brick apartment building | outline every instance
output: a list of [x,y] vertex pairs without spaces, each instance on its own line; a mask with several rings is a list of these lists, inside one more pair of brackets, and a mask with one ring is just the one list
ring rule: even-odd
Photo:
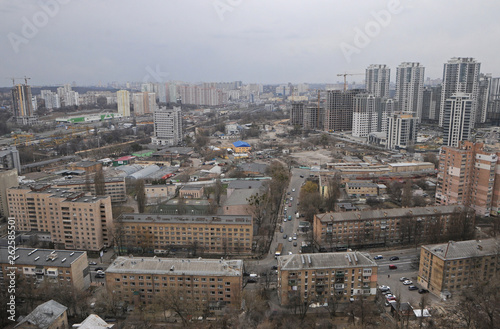
[[138,249],[150,251],[156,250],[160,254],[171,248],[182,248],[186,247],[204,253],[227,254],[247,254],[251,252],[253,236],[253,225],[252,216],[246,215],[225,215],[217,216],[175,215],[141,214],[124,214],[119,219],[117,225],[122,225],[123,236],[117,244],[123,251]]
[[421,247],[418,282],[420,284],[434,294],[443,298],[449,298],[463,289],[471,287],[480,282],[491,280],[500,272],[500,241],[497,239],[487,239],[485,240],[472,240],[456,242],[452,241],[443,244],[425,245]]
[[52,188],[50,184],[41,184],[32,186],[23,185],[8,189],[9,214],[15,218],[17,231],[30,231],[49,232],[54,243],[66,249],[73,249],[97,251],[112,244],[110,236],[113,225],[111,202],[110,196],[96,197],[80,192],[75,192],[69,189],[57,188]]
[[7,275],[11,269],[15,269],[17,275],[32,282],[47,282],[56,284],[65,287],[72,286],[78,290],[82,290],[89,287],[90,281],[87,253],[83,251],[76,251],[45,249],[23,248],[17,248],[15,261],[13,265],[9,263],[8,252],[8,247],[0,247],[0,288],[5,289],[10,279]]
[[442,205],[461,204],[469,206],[475,210],[477,214],[483,216],[496,215],[500,214],[500,151],[487,149],[489,148],[481,143],[474,143],[466,141],[461,143],[458,148],[447,146],[443,146],[440,152],[438,178],[436,190],[436,205]]
[[339,302],[348,302],[353,298],[365,297],[373,299],[376,294],[378,265],[366,254],[358,252],[341,252],[337,253],[295,254],[278,257],[278,297],[282,306],[306,301],[310,303],[314,302],[325,303],[330,297],[339,298]]
[[119,257],[106,269],[106,285],[109,293],[117,294],[122,301],[128,304],[134,305],[155,303],[160,298],[172,297],[189,304],[200,303],[207,303],[212,311],[220,309],[226,306],[237,309],[241,308],[241,300],[243,269],[243,260],[221,260],[205,259],[141,258]]
[[361,247],[387,246],[399,244],[418,244],[432,242],[439,242],[445,240],[470,238],[474,231],[475,213],[469,208],[457,205],[437,206],[387,209],[341,212],[332,212],[314,215],[313,230],[314,238],[317,245],[332,250],[339,248],[356,246]]

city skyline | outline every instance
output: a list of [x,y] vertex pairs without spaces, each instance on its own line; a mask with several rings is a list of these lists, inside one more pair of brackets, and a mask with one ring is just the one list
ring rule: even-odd
[[[425,76],[432,79],[443,78],[443,64],[453,57],[472,57],[481,63],[482,73],[492,73],[493,77],[500,76],[500,59],[496,57],[497,50],[486,31],[500,30],[500,25],[494,18],[500,4],[489,2],[462,3],[459,7],[452,1],[432,2],[390,1],[377,3],[366,1],[355,4],[313,1],[299,2],[228,1],[224,0],[151,2],[146,6],[126,1],[90,2],[83,3],[58,0],[39,2],[26,0],[13,3],[3,3],[0,7],[4,18],[0,24],[2,39],[4,77],[0,85],[6,87],[11,85],[8,77],[30,76],[32,85],[60,85],[74,81],[79,85],[105,84],[114,81],[166,82],[172,80],[180,80],[188,82],[241,80],[247,83],[334,83],[341,80],[339,73],[363,73],[370,64],[386,64],[391,69],[391,81],[395,81],[396,67],[402,62],[418,62],[426,68]],[[347,81],[360,83],[364,78],[352,76]],[[447,15],[429,15],[447,11]]]

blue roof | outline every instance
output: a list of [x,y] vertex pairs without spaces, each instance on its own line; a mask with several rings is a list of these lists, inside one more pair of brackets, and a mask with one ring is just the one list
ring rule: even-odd
[[236,147],[249,147],[251,146],[247,143],[242,141],[237,141],[233,143],[233,146]]

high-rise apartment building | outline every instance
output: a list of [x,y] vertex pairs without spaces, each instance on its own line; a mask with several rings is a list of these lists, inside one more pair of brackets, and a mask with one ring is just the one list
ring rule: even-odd
[[116,92],[117,102],[118,113],[122,115],[124,117],[129,117],[130,115],[130,95],[129,91],[125,90],[120,90]]
[[468,140],[470,136],[472,127],[471,127],[473,119],[473,101],[471,98],[471,94],[463,93],[456,93],[444,102],[443,123],[443,145],[458,147],[460,141]]
[[61,107],[59,95],[49,90],[41,90],[41,97],[44,101],[45,103],[45,107],[48,109],[53,109]]
[[59,97],[61,102],[61,106],[72,106],[79,105],[79,93],[72,90],[72,88],[70,84],[65,84],[64,86],[57,88],[57,93]]
[[390,73],[390,69],[384,64],[371,64],[366,70],[366,91],[376,97],[387,98],[389,97]]
[[431,87],[424,87],[423,93],[422,112],[422,120],[434,121],[438,120],[440,104],[441,100],[441,86],[435,86]]
[[396,104],[395,103],[392,98],[383,98],[382,100],[381,98],[381,103],[379,108],[377,117],[378,121],[377,125],[377,129],[376,131],[380,132],[387,133],[388,127],[388,119],[395,111]]
[[303,122],[303,128],[307,130],[322,130],[324,125],[324,121],[325,113],[324,109],[321,105],[319,108],[317,104],[309,104],[304,107]]
[[490,84],[488,107],[487,116],[487,120],[500,127],[500,78],[496,78],[492,78]]
[[443,146],[440,151],[439,166],[437,178],[436,197],[436,204],[441,205],[463,204],[472,208],[480,215],[487,216],[491,214],[498,215],[500,211],[500,151],[496,150],[490,150],[485,144],[466,141],[459,143],[459,147]]
[[354,97],[358,94],[366,92],[361,89],[352,89],[344,91],[336,90],[328,90],[325,108],[324,130],[329,131],[352,131],[352,124],[354,105]]
[[20,161],[19,152],[16,147],[17,146],[11,146],[3,150],[0,150],[0,170],[13,169],[15,168],[19,175],[21,172],[21,165]]
[[137,116],[152,113],[156,110],[157,106],[156,105],[156,94],[153,92],[142,92],[140,93],[134,93],[133,96],[134,115]]
[[9,208],[9,216],[15,218],[17,231],[29,231],[50,232],[53,243],[66,249],[77,249],[98,251],[112,244],[111,233],[113,222],[110,197],[93,197],[82,192],[74,192],[69,189],[53,188],[49,184],[43,185],[29,186],[23,185],[7,189]]
[[161,108],[156,110],[153,115],[154,121],[154,130],[152,140],[152,145],[177,145],[182,142],[182,138],[183,134],[182,129],[182,112],[180,107],[173,106],[173,109]]
[[11,91],[12,99],[13,113],[16,120],[18,124],[25,125],[29,125],[34,124],[38,121],[34,114],[33,99],[31,92],[31,86],[24,84],[18,84],[13,87]]
[[418,118],[414,117],[413,113],[403,112],[396,112],[389,116],[388,117],[387,137],[386,148],[391,149],[399,149],[403,148],[406,149],[411,146],[415,144],[417,135],[417,124]]
[[303,102],[294,102],[291,104],[290,117],[290,124],[293,126],[303,126],[304,112],[304,107],[307,105]]
[[424,88],[424,74],[425,68],[418,63],[414,62],[403,62],[398,67],[396,73],[396,90],[395,99],[398,105],[398,110],[404,112],[410,112],[420,121],[422,114],[423,88]]
[[478,85],[478,90],[477,109],[475,122],[480,123],[484,123],[487,119],[488,107],[489,99],[490,85],[492,81],[492,77],[491,74],[480,74],[479,79]]
[[328,303],[330,298],[335,298],[341,303],[347,303],[356,297],[374,299],[376,294],[378,266],[367,254],[356,252],[339,252],[335,253],[295,254],[278,257],[278,280],[277,284],[278,298],[281,305],[302,305],[317,302],[321,304]]
[[9,217],[9,206],[7,194],[7,191],[9,188],[18,186],[18,174],[17,169],[0,169],[0,219]]
[[[479,89],[479,84],[480,64],[473,58],[457,58],[451,58],[448,62],[444,64],[442,89],[440,107],[439,122],[439,126],[443,126],[445,103],[454,93],[467,93],[471,94],[471,98],[474,102],[473,107],[473,119],[475,120],[477,105],[477,101]],[[472,124],[472,129],[474,126],[474,121]]]
[[352,135],[355,137],[368,137],[369,134],[373,132],[377,132],[379,110],[381,106],[381,102],[380,98],[370,94],[359,94],[354,97],[353,121],[352,126]]

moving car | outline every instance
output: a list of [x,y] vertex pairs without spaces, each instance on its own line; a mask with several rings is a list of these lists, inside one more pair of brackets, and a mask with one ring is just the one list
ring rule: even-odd
[[399,260],[399,257],[395,256],[391,257],[390,257],[389,261],[390,259],[390,261]]
[[397,268],[397,266],[392,264],[390,266],[389,264],[389,269],[392,270],[398,269]]
[[407,288],[411,291],[414,290],[418,290],[419,288],[415,286],[411,285]]
[[383,256],[382,255],[378,255],[374,257],[374,260],[378,260],[383,259]]

